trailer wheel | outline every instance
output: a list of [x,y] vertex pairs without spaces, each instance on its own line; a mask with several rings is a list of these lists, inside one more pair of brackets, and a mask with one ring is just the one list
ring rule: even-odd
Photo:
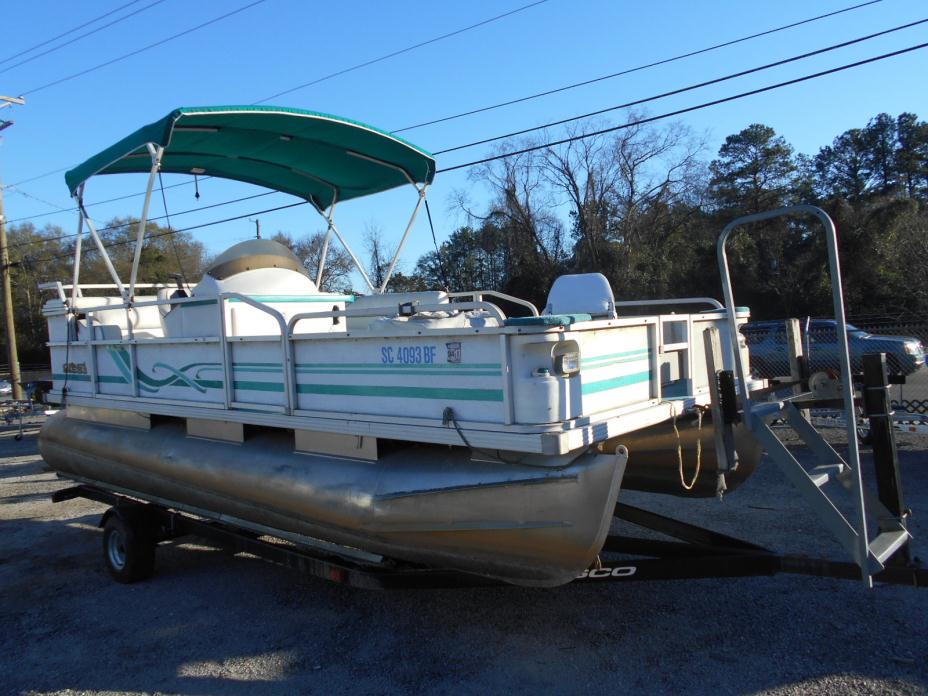
[[133,583],[150,577],[154,573],[155,544],[140,526],[130,524],[119,513],[109,515],[104,526],[103,537],[103,550],[104,562],[110,575],[117,581],[123,583]]

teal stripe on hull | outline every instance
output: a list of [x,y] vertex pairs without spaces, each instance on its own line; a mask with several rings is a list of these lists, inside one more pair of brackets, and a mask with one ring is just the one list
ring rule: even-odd
[[52,375],[54,381],[63,380],[85,382],[91,381],[89,375],[83,374],[56,374],[58,373]]
[[258,391],[284,393],[284,385],[281,383],[238,380],[233,381],[234,389],[248,391]]
[[368,396],[392,398],[412,398],[469,401],[503,402],[503,390],[462,388],[395,387],[377,386],[313,384],[297,384],[297,392],[301,394],[310,394],[356,396]]
[[[456,371],[409,369],[401,372],[401,376],[412,375],[437,376],[464,378],[479,376],[488,376],[501,377],[501,371],[469,371],[465,373]],[[311,369],[298,367],[296,371],[300,374],[317,374],[340,375],[354,374],[375,375],[385,376],[384,371],[378,370],[332,368],[334,369]]]
[[650,371],[643,371],[610,379],[587,383],[582,386],[582,394],[587,395],[630,386],[649,381],[651,377]]
[[640,358],[646,357],[649,352],[649,348],[644,348],[623,352],[596,356],[584,357],[580,360],[582,365],[591,365],[595,363],[606,362],[616,359],[627,358],[637,356]]
[[365,363],[337,363],[328,362],[324,363],[296,363],[297,369],[306,368],[316,369],[321,368],[337,369],[352,368],[384,370],[397,370],[420,369],[424,368],[429,370],[444,369],[459,371],[464,371],[476,369],[501,369],[501,363],[476,363],[462,364],[444,363],[424,364],[420,363],[406,364],[369,362]]

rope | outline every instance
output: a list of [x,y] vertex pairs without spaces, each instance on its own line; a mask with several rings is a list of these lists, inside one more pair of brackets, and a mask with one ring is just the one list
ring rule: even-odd
[[681,484],[685,490],[690,491],[695,487],[701,470],[701,465],[702,445],[701,436],[704,414],[704,410],[698,407],[696,408],[697,414],[697,431],[699,435],[697,439],[696,454],[696,466],[695,471],[690,482],[687,484],[684,468],[683,449],[682,440],[677,423],[678,416],[674,404],[670,403],[672,422],[677,441],[678,468]]

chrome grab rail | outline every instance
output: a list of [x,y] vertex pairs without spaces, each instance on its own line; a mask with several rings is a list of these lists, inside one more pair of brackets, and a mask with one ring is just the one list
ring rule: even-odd
[[224,372],[226,376],[226,392],[227,408],[231,405],[234,386],[228,341],[225,323],[225,300],[234,299],[249,305],[269,315],[277,321],[281,334],[281,345],[283,353],[284,378],[287,403],[287,414],[292,413],[296,403],[294,383],[294,369],[291,340],[288,334],[287,323],[282,313],[254,299],[240,293],[227,292],[218,295],[218,307],[220,315],[220,338]]
[[724,305],[714,298],[708,297],[693,297],[689,298],[683,298],[644,300],[617,301],[614,303],[616,307],[638,307],[649,306],[672,305],[703,304],[708,304],[715,309],[725,309]]
[[[292,339],[293,328],[301,321],[305,319],[318,319],[344,317],[388,316],[391,308],[382,306],[363,309],[332,310],[317,312],[306,312],[293,315],[288,322],[287,330]],[[502,325],[506,319],[505,313],[497,306],[489,302],[477,301],[478,302],[447,303],[423,305],[414,305],[417,312],[463,311],[477,309],[488,311]]]
[[465,297],[471,297],[473,301],[477,302],[482,301],[484,295],[500,299],[528,308],[533,316],[539,316],[539,312],[533,303],[523,299],[503,293],[491,290],[481,290],[477,291],[466,291],[445,293],[448,298]]

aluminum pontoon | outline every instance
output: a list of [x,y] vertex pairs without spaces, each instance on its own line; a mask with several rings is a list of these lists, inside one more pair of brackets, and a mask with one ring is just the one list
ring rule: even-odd
[[[592,566],[605,543],[621,487],[690,496],[712,496],[734,488],[750,475],[762,452],[756,435],[724,410],[722,391],[748,405],[761,383],[750,378],[747,349],[737,330],[750,313],[735,306],[727,283],[727,307],[706,298],[656,301],[652,305],[703,307],[695,312],[623,317],[624,310],[644,303],[616,301],[607,280],[598,273],[558,277],[541,312],[527,301],[489,291],[387,293],[386,289],[436,171],[431,155],[400,138],[355,121],[296,109],[249,107],[181,108],[127,137],[65,174],[80,214],[72,282],[44,284],[56,294],[46,304],[54,385],[49,397],[64,407],[43,426],[39,447],[51,469],[86,486],[312,547],[364,562],[387,558],[525,585],[563,585]],[[225,177],[289,193],[308,202],[326,220],[327,230],[315,280],[289,250],[273,241],[256,239],[233,246],[215,259],[197,284],[178,288],[138,283],[150,200],[159,172]],[[374,286],[334,220],[336,204],[408,184],[417,191],[414,209],[381,286]],[[84,205],[85,181],[96,174],[149,173],[129,281],[120,278]],[[322,292],[319,287],[333,235],[346,248],[371,294],[360,296]],[[79,283],[84,227],[114,281],[106,288]],[[109,530],[111,570],[129,531]],[[732,377],[728,390],[720,389],[719,375]],[[501,306],[516,307],[520,316],[508,316]]]

